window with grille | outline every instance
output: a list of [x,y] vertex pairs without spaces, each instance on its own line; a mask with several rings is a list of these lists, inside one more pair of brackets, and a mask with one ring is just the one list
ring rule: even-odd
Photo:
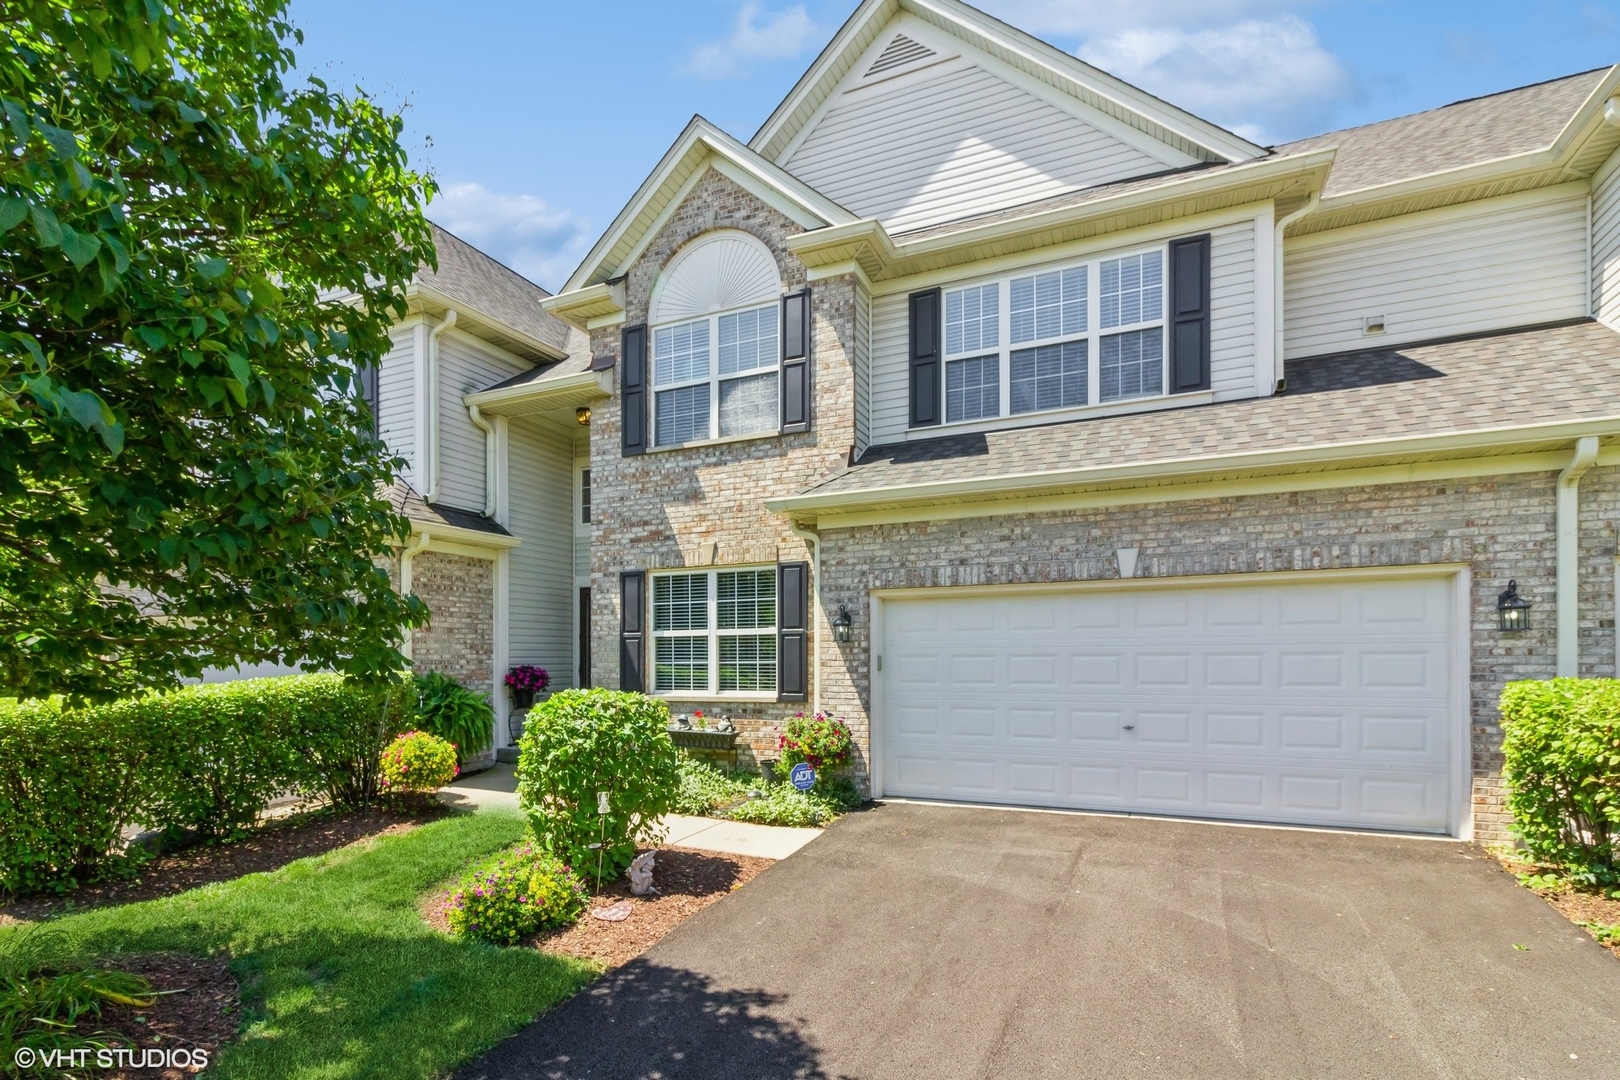
[[654,692],[667,694],[736,695],[775,694],[777,687],[777,590],[775,567],[655,574],[652,579]]
[[1076,408],[1165,393],[1166,384],[1164,331],[1165,249],[1157,248],[1013,275],[999,281],[943,290],[945,422],[950,423]]
[[779,426],[778,412],[780,355],[779,305],[773,304],[738,311],[721,313],[702,319],[654,328],[652,335],[652,362],[654,390],[654,436],[656,445],[663,446],[776,431]]

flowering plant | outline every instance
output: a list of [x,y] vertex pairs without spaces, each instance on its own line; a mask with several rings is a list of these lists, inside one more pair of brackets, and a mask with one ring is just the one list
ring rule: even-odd
[[848,763],[853,751],[854,742],[852,734],[845,722],[833,716],[818,712],[812,717],[801,712],[790,718],[778,738],[781,766],[784,772],[802,760],[819,772],[837,770]]
[[380,790],[391,794],[431,792],[449,783],[459,775],[458,754],[456,747],[446,740],[423,731],[410,731],[400,735],[382,751],[379,762]]
[[500,945],[512,945],[536,931],[568,925],[577,920],[589,904],[589,891],[571,869],[530,844],[525,844],[466,875],[452,894],[445,914],[452,933]]
[[549,686],[550,676],[544,668],[526,664],[516,666],[510,669],[504,678],[504,684],[516,690],[527,691],[535,693],[542,692]]

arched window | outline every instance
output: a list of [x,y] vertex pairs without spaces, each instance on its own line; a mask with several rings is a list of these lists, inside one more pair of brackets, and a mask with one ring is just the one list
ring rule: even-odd
[[680,252],[659,277],[650,301],[649,316],[653,394],[653,432],[655,445],[665,446],[779,430],[780,332],[781,285],[774,256],[763,242],[743,231],[722,231],[703,235]]

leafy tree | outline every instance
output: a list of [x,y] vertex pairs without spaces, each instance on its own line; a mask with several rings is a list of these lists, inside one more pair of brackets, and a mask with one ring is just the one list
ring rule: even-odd
[[0,691],[24,696],[60,692],[97,698],[176,681],[206,666],[298,658],[362,675],[398,667],[400,630],[425,618],[421,601],[396,595],[380,562],[407,527],[383,495],[399,465],[377,441],[357,376],[386,352],[388,323],[405,313],[404,287],[417,267],[434,259],[422,206],[432,182],[411,170],[399,142],[402,121],[360,93],[338,94],[316,79],[290,86],[295,32],[283,0],[8,0],[0,34],[0,301]]

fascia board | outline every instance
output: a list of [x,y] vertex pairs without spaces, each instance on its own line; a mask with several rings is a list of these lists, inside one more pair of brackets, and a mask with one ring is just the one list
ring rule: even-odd
[[424,522],[409,518],[411,537],[428,536],[428,546],[418,549],[418,553],[427,550],[446,550],[442,547],[436,547],[434,542],[441,540],[464,546],[492,552],[487,557],[493,557],[493,551],[519,547],[522,542],[519,537],[491,533],[455,526],[440,522]]
[[553,379],[540,379],[531,383],[471,393],[462,397],[463,406],[477,406],[482,410],[493,415],[501,415],[501,410],[520,404],[531,406],[541,405],[549,398],[573,397],[583,392],[593,397],[606,397],[612,394],[611,378],[607,372],[588,371]]
[[577,327],[585,328],[587,321],[600,317],[622,314],[625,305],[623,282],[603,282],[567,292],[559,293],[542,301],[542,307]]
[[[637,238],[628,255],[616,256],[647,206],[664,193],[678,173],[682,184],[702,169],[709,154],[728,162],[735,171],[731,177],[760,193],[779,197],[799,210],[793,217],[806,227],[857,220],[855,215],[801,182],[698,115],[691,121],[575,271],[559,294],[579,290],[608,269],[611,278],[638,246],[644,246],[646,235]],[[611,269],[607,266],[609,258],[616,259]],[[657,231],[649,227],[647,234]]]
[[[479,322],[500,327],[502,332],[521,342],[552,361],[559,361],[567,358],[568,354],[554,345],[535,338],[513,327],[503,319],[474,304],[457,297],[453,297],[419,281],[414,280],[407,286],[406,299],[420,299],[441,307],[464,313]],[[546,307],[545,301],[554,298],[546,297],[541,302],[542,309]],[[496,348],[501,348],[493,343],[483,343]]]
[[1510,426],[1488,430],[1382,440],[1361,440],[1273,451],[1195,456],[1124,465],[1095,466],[961,480],[928,482],[857,491],[817,494],[813,491],[765,502],[766,507],[776,513],[816,512],[892,503],[994,497],[1100,485],[1214,475],[1231,472],[1372,464],[1403,456],[1495,450],[1517,446],[1566,441],[1590,435],[1609,436],[1620,434],[1620,416],[1548,424]]

